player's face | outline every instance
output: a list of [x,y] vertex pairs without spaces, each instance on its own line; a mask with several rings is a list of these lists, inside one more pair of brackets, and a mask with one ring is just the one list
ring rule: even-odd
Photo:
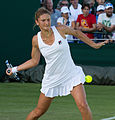
[[83,12],[83,14],[85,17],[89,15],[89,8],[87,6],[82,10]]
[[113,12],[113,8],[111,7],[105,10],[107,16],[110,17],[112,16]]
[[42,30],[49,30],[51,26],[51,19],[49,14],[45,14],[41,15],[38,19],[38,21],[36,21],[36,23],[40,28]]

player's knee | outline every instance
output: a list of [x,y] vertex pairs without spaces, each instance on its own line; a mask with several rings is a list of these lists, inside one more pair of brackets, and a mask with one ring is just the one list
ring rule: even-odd
[[34,110],[34,114],[35,118],[38,118],[46,112],[47,111],[41,108],[35,108]]
[[88,109],[88,104],[85,102],[80,102],[78,105],[78,107],[81,113],[82,112],[89,110]]

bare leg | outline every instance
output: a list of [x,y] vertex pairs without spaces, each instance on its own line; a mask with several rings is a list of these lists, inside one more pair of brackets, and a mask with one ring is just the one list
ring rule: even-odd
[[71,92],[71,94],[73,97],[78,107],[79,111],[80,111],[82,116],[82,120],[92,120],[92,115],[89,107],[86,100],[86,96],[84,88],[82,84],[75,86]]
[[42,92],[39,97],[38,104],[36,108],[31,112],[29,114],[26,119],[27,120],[36,120],[47,111],[53,99],[54,98],[45,97],[45,96]]

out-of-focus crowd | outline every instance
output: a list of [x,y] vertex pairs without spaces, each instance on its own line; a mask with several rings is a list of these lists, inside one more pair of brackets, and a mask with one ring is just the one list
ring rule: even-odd
[[[83,31],[89,38],[94,40],[97,42],[107,39],[109,39],[114,42],[115,38],[115,14],[113,13],[114,9],[114,7],[112,3],[108,1],[104,0],[83,0],[82,4],[79,3],[79,0],[70,0],[68,3],[68,0],[59,0],[59,1],[55,9],[54,6],[54,5],[52,0],[41,0],[41,7],[45,7],[47,9],[51,12],[51,25],[54,26],[62,24],[74,28],[72,29],[77,29]],[[66,36],[69,42],[74,39],[78,39],[70,35],[68,35]],[[83,43],[79,40],[78,41],[79,43]]]

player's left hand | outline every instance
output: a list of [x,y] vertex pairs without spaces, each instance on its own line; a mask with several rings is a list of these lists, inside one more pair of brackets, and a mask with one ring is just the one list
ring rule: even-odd
[[105,40],[104,42],[96,43],[95,48],[96,49],[98,49],[108,43],[109,43],[109,40]]

